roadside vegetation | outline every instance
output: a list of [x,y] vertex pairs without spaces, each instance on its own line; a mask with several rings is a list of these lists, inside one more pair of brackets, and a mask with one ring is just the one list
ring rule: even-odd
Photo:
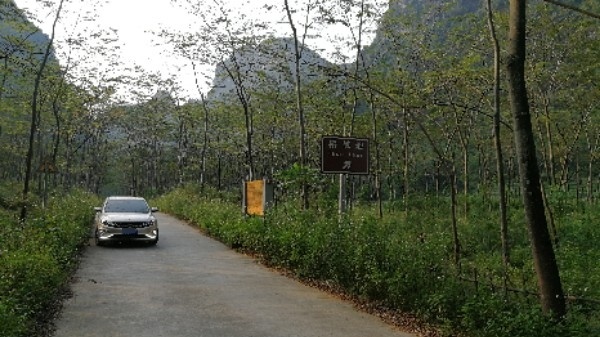
[[378,219],[374,206],[367,203],[356,204],[347,216],[338,219],[336,198],[323,197],[315,208],[309,211],[298,210],[298,201],[279,204],[265,217],[243,217],[235,196],[188,187],[176,190],[156,200],[161,209],[193,223],[210,235],[230,246],[254,254],[271,266],[284,269],[307,282],[324,285],[335,291],[340,291],[367,308],[377,308],[393,314],[411,313],[441,336],[486,336],[495,337],[600,336],[600,265],[600,253],[595,247],[600,237],[598,209],[576,201],[567,194],[558,194],[554,200],[558,240],[557,257],[566,292],[569,296],[567,317],[559,324],[548,321],[540,309],[536,281],[522,207],[517,200],[510,204],[512,249],[510,267],[505,275],[498,248],[500,244],[494,205],[480,196],[471,196],[469,216],[460,220],[459,231],[463,249],[460,266],[454,263],[452,226],[446,214],[451,205],[448,196],[425,195],[411,199],[406,212],[403,205],[386,203],[384,218]]
[[[69,57],[76,54],[118,56],[116,31],[73,31],[69,39],[72,49],[66,54],[55,49],[54,33],[43,34],[11,0],[0,4],[0,213],[0,335],[23,337],[33,335],[36,322],[68,279],[86,235],[96,197],[86,194],[156,197],[164,210],[189,220],[229,245],[258,255],[268,264],[288,270],[301,278],[338,290],[373,307],[411,313],[448,335],[463,333],[469,336],[600,336],[599,202],[600,198],[600,47],[597,0],[578,0],[558,7],[553,1],[498,1],[436,0],[425,6],[418,0],[313,1],[304,9],[290,2],[264,7],[274,15],[287,17],[288,37],[263,36],[263,24],[224,10],[220,0],[208,4],[190,0],[177,2],[199,19],[196,33],[156,31],[157,43],[172,47],[173,56],[183,57],[193,66],[196,83],[213,83],[211,90],[192,100],[176,80],[134,70],[119,77],[99,70],[96,63]],[[369,175],[322,175],[323,136],[369,139]],[[265,218],[241,217],[240,182],[266,178],[275,183],[276,205]],[[333,64],[300,42],[332,25],[348,27],[354,40],[331,38],[332,46],[354,49],[353,56],[337,55]],[[67,0],[48,3],[56,29],[71,10]],[[377,26],[371,45],[364,39],[372,24]],[[124,97],[117,90],[128,84],[137,86]],[[205,64],[216,70],[206,78],[200,68]],[[82,39],[95,43],[92,48],[78,43]],[[80,19],[94,21],[94,11]],[[118,68],[117,58],[108,62]]]
[[37,200],[29,204],[31,215],[25,223],[18,222],[19,198],[13,187],[2,185],[0,189],[0,277],[0,337],[26,337],[43,335],[44,323],[51,319],[55,311],[56,302],[64,290],[77,263],[77,258],[83,247],[87,243],[93,216],[92,207],[98,201],[93,195],[79,191],[74,191],[66,195],[56,194],[49,197],[47,208],[42,208]]

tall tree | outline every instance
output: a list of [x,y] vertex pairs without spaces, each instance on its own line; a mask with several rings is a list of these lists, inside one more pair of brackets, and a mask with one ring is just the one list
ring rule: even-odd
[[525,79],[526,33],[526,0],[511,0],[510,5],[508,57],[507,64],[510,103],[513,119],[516,152],[519,166],[520,183],[528,228],[531,242],[532,251],[541,299],[542,308],[544,312],[558,319],[566,314],[566,305],[559,272],[552,243],[550,238],[541,189],[537,158]]
[[494,52],[493,69],[494,76],[493,103],[493,132],[494,146],[496,157],[496,169],[499,198],[501,248],[502,259],[504,267],[506,273],[509,262],[510,262],[507,211],[506,191],[504,161],[501,138],[500,137],[501,118],[500,101],[500,46],[494,22],[491,0],[486,0],[488,26],[491,40]]
[[[284,0],[286,15],[287,13],[288,22],[292,31],[294,44],[295,68],[295,79],[296,99],[299,127],[300,143],[299,145],[300,165],[303,170],[305,169],[307,164],[305,120],[302,93],[302,86],[300,70],[300,64],[302,57],[302,52],[304,45],[299,39],[300,37],[296,26],[292,16],[292,9],[290,8],[288,0]],[[302,209],[309,209],[309,187],[307,182],[302,182]],[[302,37],[306,37],[308,26],[305,26],[305,31]],[[310,4],[306,7],[310,10]]]
[[52,53],[56,27],[61,13],[64,0],[60,0],[53,24],[51,36],[46,48],[42,61],[36,75],[32,97],[31,106],[31,119],[29,139],[29,144],[26,159],[26,171],[24,180],[22,197],[23,203],[20,214],[20,220],[23,221],[26,219],[28,210],[28,204],[27,200],[30,187],[30,182],[32,175],[32,170],[34,151],[34,146],[35,138],[38,127],[37,123],[39,116],[38,100],[39,96],[42,77],[48,61]]

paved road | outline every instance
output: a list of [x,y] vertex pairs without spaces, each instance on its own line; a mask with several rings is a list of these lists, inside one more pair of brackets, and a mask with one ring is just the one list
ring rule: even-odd
[[222,244],[204,236],[197,230],[167,215],[158,214],[161,231],[160,241],[156,247],[134,245],[99,247],[92,245],[87,249],[73,285],[74,296],[65,303],[64,309],[57,322],[55,337],[159,337],[269,337],[306,336],[323,337],[327,336],[354,337],[413,337],[385,324],[375,317],[356,311],[350,304],[273,272],[258,264],[251,258],[235,253]]

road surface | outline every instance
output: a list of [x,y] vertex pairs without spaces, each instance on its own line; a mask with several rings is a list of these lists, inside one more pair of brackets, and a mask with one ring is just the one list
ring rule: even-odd
[[237,253],[220,243],[204,236],[196,229],[168,215],[158,214],[161,237],[157,246],[121,245],[102,247],[91,245],[86,251],[72,286],[73,297],[65,302],[63,310],[56,323],[55,337],[243,337],[336,337],[416,337],[402,332],[370,315],[358,311],[350,304],[325,293],[278,274],[258,264],[254,259]]

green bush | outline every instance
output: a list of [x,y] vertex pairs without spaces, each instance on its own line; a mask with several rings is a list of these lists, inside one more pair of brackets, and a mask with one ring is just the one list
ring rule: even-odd
[[0,336],[14,337],[31,336],[36,319],[54,300],[60,290],[68,280],[78,253],[88,238],[93,217],[92,205],[97,204],[97,199],[91,195],[81,192],[72,192],[71,194],[50,198],[47,209],[32,208],[26,223],[19,223],[13,211],[0,211],[0,283]]
[[0,300],[0,336],[7,337],[15,337],[26,336],[27,331],[27,318],[23,314],[19,315],[16,311],[16,306],[14,303],[10,302],[3,296]]
[[23,250],[17,250],[17,251],[6,253],[0,258],[0,264],[2,267],[2,278],[0,282],[0,292],[14,303],[26,309],[25,314],[32,314],[40,310],[53,299],[64,278],[64,272],[58,262],[52,256],[49,250],[35,252]]

